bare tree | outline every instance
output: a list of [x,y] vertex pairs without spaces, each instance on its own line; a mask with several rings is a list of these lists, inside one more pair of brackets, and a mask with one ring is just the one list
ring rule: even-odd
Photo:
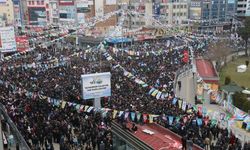
[[223,62],[225,66],[227,62],[227,57],[232,53],[233,49],[230,45],[230,42],[231,41],[223,39],[225,40],[220,40],[216,42],[212,43],[211,42],[208,48],[208,53],[207,55],[208,59],[213,60],[211,61],[216,61],[217,67],[216,65],[216,69],[218,69],[218,70],[222,67],[221,65]]

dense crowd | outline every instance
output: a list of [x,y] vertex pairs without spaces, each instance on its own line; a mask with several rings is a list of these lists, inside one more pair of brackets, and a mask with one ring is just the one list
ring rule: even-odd
[[[53,143],[57,143],[60,144],[60,149],[64,150],[79,149],[111,149],[112,145],[112,138],[110,124],[111,119],[109,113],[104,118],[100,112],[92,110],[91,112],[79,112],[73,107],[67,104],[64,109],[54,106],[46,100],[40,97],[41,94],[55,98],[65,99],[69,102],[75,102],[85,104],[90,103],[80,99],[80,75],[86,73],[93,73],[100,70],[95,63],[96,55],[92,57],[92,52],[82,54],[81,57],[77,57],[72,56],[70,61],[64,57],[62,59],[62,55],[66,56],[80,52],[65,48],[59,51],[41,48],[39,51],[40,59],[38,60],[36,54],[32,59],[32,54],[27,54],[26,58],[2,62],[1,80],[5,81],[9,81],[12,85],[6,86],[1,86],[1,92],[0,97],[1,101],[6,107],[10,116],[15,123],[29,145],[33,149],[40,149],[45,148],[49,150],[53,148]],[[21,64],[28,64],[40,61],[45,63],[40,67],[35,64],[32,68],[23,66],[14,68],[8,68],[8,63],[17,66]],[[51,67],[46,63],[58,57],[58,61],[63,63],[65,65],[55,67]],[[17,92],[13,90],[12,84],[18,87],[22,88]],[[38,95],[28,95],[24,90],[28,90],[37,94]],[[105,71],[104,66],[102,71]]]
[[[178,103],[173,105],[172,101],[175,96],[174,91],[174,82],[175,72],[187,63],[182,62],[183,56],[183,51],[192,49],[194,56],[202,55],[206,52],[204,47],[200,46],[201,42],[207,44],[205,39],[199,40],[187,41],[179,37],[173,37],[168,39],[147,41],[135,43],[133,46],[124,47],[127,51],[118,50],[114,52],[112,48],[106,48],[115,60],[108,62],[105,57],[95,50],[89,51],[84,51],[72,48],[66,43],[59,48],[58,45],[53,45],[47,48],[39,48],[34,52],[29,53],[22,57],[3,62],[1,64],[0,80],[7,81],[13,85],[22,89],[17,92],[10,92],[13,87],[0,86],[0,97],[1,101],[6,107],[11,117],[32,149],[38,149],[45,146],[47,150],[52,149],[53,142],[59,143],[62,150],[75,149],[79,148],[86,149],[95,149],[96,146],[100,149],[112,149],[112,137],[110,127],[110,123],[112,115],[109,112],[106,116],[102,116],[100,112],[93,111],[89,112],[80,112],[68,105],[63,109],[53,106],[41,97],[39,97],[40,94],[55,98],[86,105],[91,103],[91,101],[81,99],[81,85],[80,76],[84,74],[100,72],[111,72],[112,96],[102,98],[102,107],[125,111],[155,114],[160,116],[154,121],[185,137],[187,137],[200,146],[212,145],[216,149],[222,149],[226,148],[233,149],[240,148],[239,140],[225,129],[221,129],[217,126],[213,126],[210,122],[199,127],[195,124],[193,124],[193,120],[198,117],[204,119],[205,117],[194,111],[191,113],[178,108]],[[157,100],[148,93],[149,88],[138,87],[131,79],[124,77],[123,70],[116,66],[119,64],[139,78],[165,93],[166,97]],[[170,125],[166,116],[180,117],[180,120],[174,119],[173,123]],[[32,96],[23,93],[23,89],[33,92]],[[124,114],[120,116],[115,117],[121,121],[125,121]],[[33,67],[22,66],[16,67],[22,64],[33,64]],[[211,142],[214,138],[216,142],[207,144],[207,137]],[[56,60],[56,64],[62,65],[52,65],[51,60]],[[133,121],[140,123],[145,122],[141,119]],[[134,55],[127,53],[131,50],[135,51]],[[9,67],[12,64],[13,68]]]

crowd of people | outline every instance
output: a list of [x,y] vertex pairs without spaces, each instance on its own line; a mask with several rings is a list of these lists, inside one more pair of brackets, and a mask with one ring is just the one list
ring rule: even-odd
[[[26,55],[26,58],[16,59],[10,60],[5,62],[1,62],[1,81],[9,81],[10,85],[6,86],[1,84],[0,97],[1,101],[5,106],[11,118],[15,123],[31,149],[44,149],[49,150],[53,149],[53,143],[58,143],[61,150],[84,149],[112,149],[112,137],[110,123],[111,119],[108,113],[104,118],[100,112],[93,111],[89,112],[79,112],[73,107],[67,104],[64,109],[62,109],[54,106],[46,100],[40,97],[41,94],[55,98],[65,99],[69,102],[75,102],[84,104],[88,104],[89,102],[83,101],[80,97],[80,75],[86,73],[93,73],[100,69],[95,64],[96,55],[92,56],[92,52],[86,53],[81,53],[81,57],[72,56],[70,61],[64,57],[74,53],[78,55],[79,51],[65,48],[57,51],[51,47],[47,49],[39,48],[36,54],[32,53]],[[54,64],[46,64],[56,58],[58,58],[59,63],[63,62],[64,65],[59,65],[57,67],[50,67]],[[32,67],[18,66],[22,64],[31,64],[39,61],[43,62],[41,67],[36,64]],[[35,96],[28,95],[25,90],[36,93],[38,94]],[[22,89],[17,92],[13,89],[13,85]],[[16,67],[14,68],[8,67],[11,65]],[[40,59],[36,60],[39,55]]]
[[[72,47],[65,43],[67,46],[52,45],[47,48],[38,48],[34,51],[24,55],[4,62],[0,62],[1,69],[0,76],[0,80],[9,82],[15,87],[0,85],[0,100],[5,106],[10,116],[13,120],[29,145],[33,149],[41,149],[44,147],[49,150],[53,148],[53,143],[59,143],[62,150],[75,149],[112,149],[112,136],[110,123],[112,119],[112,112],[107,113],[104,117],[100,112],[95,111],[87,112],[80,112],[68,105],[63,109],[54,106],[38,95],[44,95],[53,98],[86,105],[92,105],[92,101],[81,99],[81,83],[80,76],[84,74],[100,72],[111,72],[112,96],[102,98],[102,107],[107,108],[124,111],[145,113],[159,115],[155,120],[155,122],[191,140],[196,144],[204,148],[208,145],[216,149],[240,149],[241,142],[231,133],[225,129],[221,129],[209,122],[200,126],[192,122],[198,117],[204,119],[205,117],[194,111],[190,112],[184,111],[178,107],[178,103],[174,104],[172,102],[175,96],[174,89],[174,84],[175,72],[187,63],[183,61],[183,52],[192,50],[193,56],[204,55],[207,43],[206,39],[187,41],[181,37],[172,37],[166,39],[135,42],[134,45],[125,47],[127,51],[119,50],[113,51],[112,47],[106,48],[115,60],[109,61],[96,50],[90,50],[86,51]],[[126,69],[150,85],[148,88],[139,87],[130,79],[125,77],[121,68],[115,66],[118,65],[122,66]],[[164,98],[157,100],[148,93],[149,88],[153,86],[166,94]],[[125,114],[115,116],[121,122],[125,121]],[[174,116],[173,123],[169,124],[167,116]],[[132,120],[137,123],[144,123],[143,118]],[[26,95],[25,90],[32,92],[34,95]],[[134,54],[127,53],[132,50],[136,53]],[[16,87],[21,88],[18,90],[12,90]],[[200,43],[205,43],[202,48]],[[28,67],[31,63],[33,67]]]

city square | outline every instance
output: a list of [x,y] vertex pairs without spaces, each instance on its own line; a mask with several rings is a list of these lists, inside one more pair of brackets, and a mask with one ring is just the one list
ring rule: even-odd
[[171,1],[163,0],[0,0],[0,108],[1,116],[0,133],[0,150],[130,150],[250,150],[250,76],[249,67],[250,55],[249,45],[250,33],[250,0],[175,0]]

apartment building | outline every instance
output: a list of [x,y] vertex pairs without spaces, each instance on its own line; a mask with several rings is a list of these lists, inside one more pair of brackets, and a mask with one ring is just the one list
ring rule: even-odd
[[57,0],[49,0],[49,24],[58,24],[59,22],[59,1]]
[[237,3],[237,16],[242,17],[250,16],[250,0],[238,0]]
[[152,0],[121,0],[119,3],[119,7],[122,8],[122,7],[131,11],[126,15],[128,16],[122,16],[118,18],[121,19],[121,17],[125,17],[124,24],[125,27],[130,28],[138,28],[144,26],[152,26],[155,21],[153,11],[154,11],[153,6],[154,8],[154,4]]
[[166,0],[124,0],[127,5],[128,9],[134,12],[138,12],[136,13],[141,15],[128,15],[128,16],[125,21],[125,26],[132,28],[137,28],[143,26],[155,26],[156,24],[160,24],[164,25],[168,24],[169,25],[187,25],[188,13],[188,1],[186,0],[170,0],[172,1]]
[[26,13],[27,17],[27,21],[28,25],[39,25],[43,26],[48,24],[47,23],[49,22],[49,0],[26,0],[27,8]]
[[[117,10],[118,9],[118,5],[117,0],[88,0],[88,11],[84,14],[85,20],[89,20],[91,18],[96,17],[101,18],[106,14]],[[118,17],[115,15],[113,16],[112,16],[106,20],[99,22],[94,26],[96,27],[95,29],[96,31],[94,32],[103,33],[110,30],[114,28],[117,24]]]
[[1,0],[0,3],[0,25],[2,26],[9,25],[13,25],[14,23],[14,8],[13,1],[11,0]]
[[171,25],[187,25],[188,13],[188,1],[186,0],[174,0],[170,1],[162,1],[162,3],[160,5],[160,11],[159,15],[164,16],[163,18],[162,16],[161,22],[164,23]]
[[211,30],[209,31],[215,30],[220,31],[221,29],[222,31],[224,26],[230,24],[234,18],[236,13],[236,1],[234,0],[191,0],[189,7],[189,16],[190,22],[197,25],[200,30]]

